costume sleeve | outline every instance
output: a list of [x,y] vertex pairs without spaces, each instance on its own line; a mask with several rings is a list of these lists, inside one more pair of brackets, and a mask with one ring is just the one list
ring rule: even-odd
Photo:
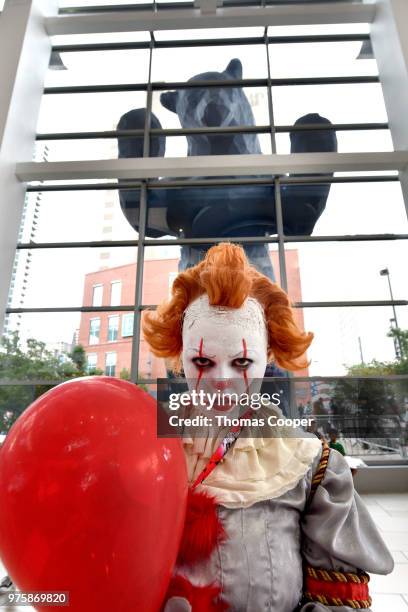
[[[344,457],[336,450],[331,449],[325,474],[302,521],[303,540],[302,551],[307,563],[314,568],[356,573],[359,569],[369,573],[388,574],[393,570],[394,563],[391,555],[361,498],[355,490],[350,469]],[[353,608],[345,606],[327,606],[313,602],[305,604],[301,609],[302,612],[322,612],[329,609],[338,612],[347,612]]]

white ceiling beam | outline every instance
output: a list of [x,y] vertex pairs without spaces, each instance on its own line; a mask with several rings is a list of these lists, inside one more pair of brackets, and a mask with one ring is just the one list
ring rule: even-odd
[[100,33],[194,29],[207,28],[284,26],[293,25],[361,23],[371,23],[375,17],[376,3],[371,0],[367,3],[353,2],[340,2],[308,5],[302,4],[281,6],[220,8],[214,13],[203,13],[199,8],[184,10],[162,10],[158,13],[138,11],[67,15],[46,18],[45,25],[48,35],[58,35]]
[[285,174],[285,173],[300,174],[336,172],[358,172],[401,170],[408,168],[408,151],[393,152],[363,153],[302,153],[286,155],[239,155],[197,156],[185,158],[160,158],[156,157],[101,160],[36,163],[32,162],[16,164],[16,177],[23,182],[47,180],[125,179],[143,179],[165,177],[204,177]]

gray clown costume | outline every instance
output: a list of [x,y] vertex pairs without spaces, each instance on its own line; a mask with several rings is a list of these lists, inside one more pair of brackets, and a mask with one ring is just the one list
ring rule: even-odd
[[[215,497],[217,513],[227,537],[217,544],[207,560],[187,565],[178,563],[173,574],[185,577],[192,585],[202,586],[214,583],[220,585],[222,598],[233,612],[322,612],[327,611],[348,612],[352,609],[368,609],[371,603],[347,600],[341,581],[335,584],[339,587],[337,605],[332,605],[333,601],[305,601],[304,577],[306,565],[317,570],[334,570],[342,576],[364,572],[387,574],[393,570],[393,560],[366,508],[354,487],[351,472],[343,456],[335,450],[328,451],[328,460],[319,483],[311,495],[313,477],[321,464],[322,444],[315,436],[294,430],[286,436],[282,428],[264,437],[253,437],[245,426],[235,444],[199,488]],[[190,484],[208,462],[217,444],[217,440],[195,440],[187,438],[183,440]],[[183,594],[172,593],[164,607],[164,612],[194,612],[194,607]],[[272,412],[281,414],[278,408],[270,406],[261,408],[265,417]]]

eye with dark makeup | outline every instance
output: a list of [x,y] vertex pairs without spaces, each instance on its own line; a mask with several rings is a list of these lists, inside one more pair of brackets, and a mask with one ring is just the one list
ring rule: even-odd
[[197,367],[201,369],[205,368],[209,368],[215,365],[215,364],[211,359],[204,357],[193,357],[192,361]]
[[232,363],[234,367],[236,367],[243,370],[243,369],[247,369],[253,362],[253,360],[246,357],[242,357],[240,358],[235,358]]
[[[210,359],[206,357],[193,357],[192,361],[198,368],[203,369],[208,369],[214,366],[215,362]],[[245,357],[236,358],[231,362],[233,367],[236,367],[237,369],[244,370],[248,368],[253,362],[253,360]]]

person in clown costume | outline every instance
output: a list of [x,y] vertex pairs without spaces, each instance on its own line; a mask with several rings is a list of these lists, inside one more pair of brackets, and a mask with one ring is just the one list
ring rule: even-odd
[[[177,561],[163,607],[163,612],[296,612],[348,611],[371,608],[368,573],[388,574],[393,568],[393,560],[366,508],[354,488],[349,466],[341,454],[310,434],[286,426],[268,427],[255,433],[251,424],[218,429],[217,435],[186,436],[182,439],[190,487],[185,527]],[[263,378],[266,364],[272,360],[280,367],[294,371],[307,366],[306,351],[313,339],[313,334],[301,331],[297,325],[286,293],[249,263],[242,248],[231,243],[221,243],[209,249],[203,261],[179,274],[173,283],[171,299],[160,305],[155,313],[144,313],[143,333],[153,353],[171,361],[175,374],[184,371],[190,392],[202,388],[224,391],[228,388],[241,392]],[[257,411],[256,417],[283,416],[278,407],[272,402]],[[225,414],[225,406],[218,405],[219,412]]]

